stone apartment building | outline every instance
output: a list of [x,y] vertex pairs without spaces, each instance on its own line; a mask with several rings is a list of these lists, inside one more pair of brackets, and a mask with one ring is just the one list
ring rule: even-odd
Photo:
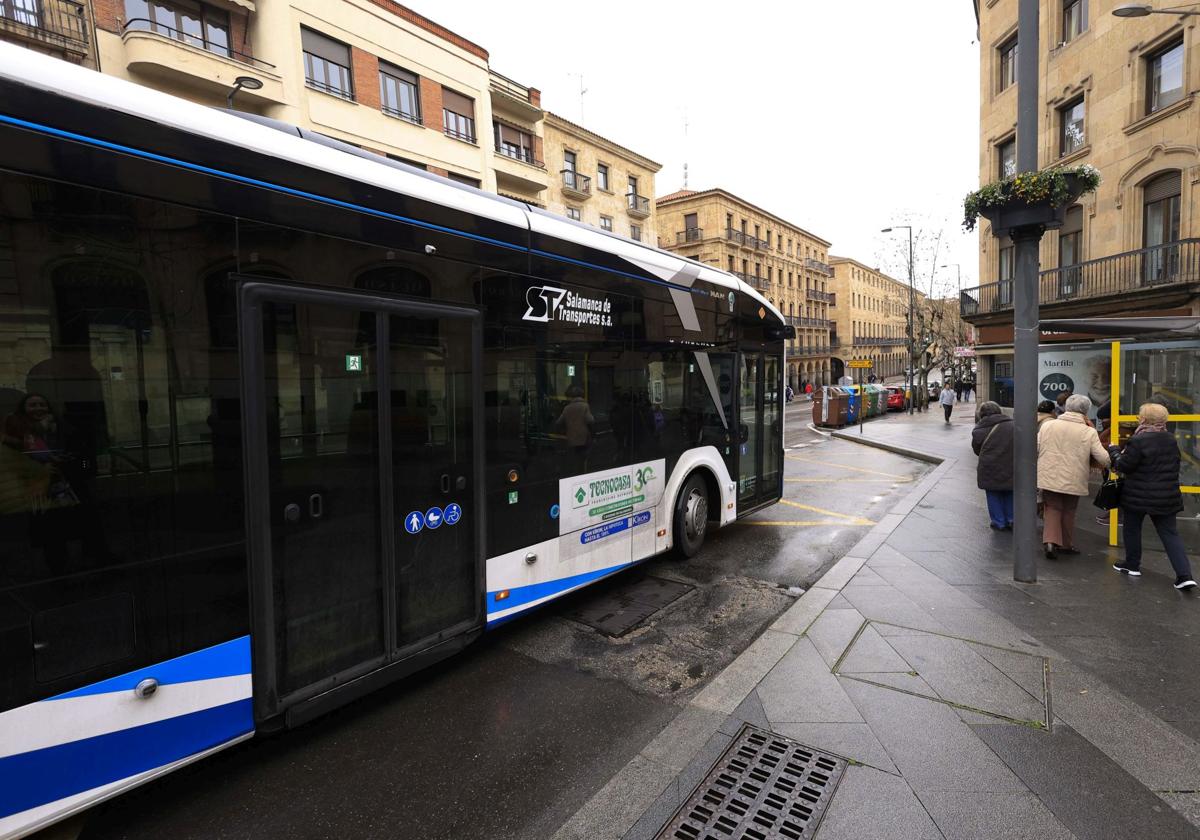
[[787,346],[787,382],[796,389],[803,380],[817,385],[833,383],[830,334],[836,297],[830,286],[834,273],[828,262],[829,242],[725,190],[716,188],[702,191],[681,190],[657,199],[657,232],[660,247],[731,272],[761,291],[785,316],[796,329],[796,339]]
[[81,0],[0,0],[0,39],[68,61],[95,69],[97,65],[90,4]]
[[[1128,315],[1200,314],[1200,74],[1200,18],[1166,14],[1127,18],[1111,14],[1125,0],[1042,0],[1040,17],[1038,166],[1090,164],[1098,168],[1103,179],[1098,191],[1068,209],[1063,229],[1047,232],[1041,243],[1039,292],[1042,319]],[[1017,16],[1017,0],[975,1],[981,47],[980,184],[1015,172]],[[961,292],[962,317],[977,328],[980,390],[988,394],[991,379],[1011,376],[1014,251],[1010,240],[995,238],[986,222],[980,228],[980,277],[984,285]],[[1078,340],[1078,336],[1042,332],[1042,342]]]
[[545,142],[547,166],[551,174],[545,207],[551,211],[639,241],[655,244],[656,238],[654,190],[654,180],[662,165],[553,113],[547,112],[545,118]]
[[[908,365],[908,337],[909,285],[853,259],[833,256],[830,260],[834,274],[831,285],[839,305],[833,310],[835,325],[831,335],[834,374],[840,378],[846,362],[852,359],[870,359],[873,363],[872,371],[880,378],[902,375]],[[915,290],[913,294],[919,306],[926,296]]]

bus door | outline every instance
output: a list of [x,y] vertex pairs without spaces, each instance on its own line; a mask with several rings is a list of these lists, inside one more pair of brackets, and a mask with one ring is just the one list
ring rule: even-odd
[[740,357],[739,374],[738,430],[740,440],[738,467],[738,507],[739,513],[776,500],[780,497],[782,470],[782,367],[778,356],[761,353],[741,353]]
[[473,362],[481,348],[479,315],[472,310],[376,297],[368,294],[319,290],[246,279],[239,288],[247,476],[247,527],[251,574],[255,709],[260,721],[480,625],[482,596],[480,447],[476,436],[480,365]]

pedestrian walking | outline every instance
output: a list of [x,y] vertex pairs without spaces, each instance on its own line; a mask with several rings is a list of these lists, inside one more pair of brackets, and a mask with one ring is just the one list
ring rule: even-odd
[[985,492],[991,528],[999,530],[1011,529],[1013,525],[1013,423],[1011,418],[1004,414],[999,404],[988,400],[980,405],[978,411],[978,421],[972,432],[972,449],[979,458],[977,466],[977,486]]
[[956,398],[956,402],[961,402],[962,398],[963,390],[963,382],[960,380],[956,380],[954,387]]
[[788,384],[785,388],[785,399],[787,403],[791,403],[794,397],[794,392],[793,388]]
[[1089,473],[1093,464],[1100,468],[1106,468],[1110,462],[1109,453],[1100,445],[1097,433],[1086,421],[1091,408],[1090,400],[1082,395],[1073,395],[1064,401],[1064,411],[1058,418],[1044,422],[1038,432],[1038,487],[1042,492],[1044,509],[1043,546],[1047,559],[1056,559],[1057,553],[1078,554],[1074,536],[1075,517],[1079,498],[1088,494]]
[[1112,566],[1117,572],[1136,577],[1141,575],[1142,529],[1144,518],[1150,516],[1176,575],[1175,589],[1190,590],[1197,586],[1177,527],[1176,515],[1184,509],[1180,489],[1180,451],[1175,436],[1166,429],[1170,411],[1162,405],[1147,402],[1141,406],[1138,416],[1139,426],[1123,447],[1113,446],[1108,449],[1113,459],[1113,469],[1123,476],[1120,504],[1126,555],[1124,562]]
[[948,425],[951,421],[951,417],[955,402],[955,393],[948,382],[944,384],[939,397],[939,402],[943,408],[945,416],[945,421]]

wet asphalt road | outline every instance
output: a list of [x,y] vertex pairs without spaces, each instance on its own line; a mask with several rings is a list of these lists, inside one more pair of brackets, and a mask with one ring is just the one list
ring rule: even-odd
[[[689,562],[660,557],[489,635],[464,654],[296,730],[240,745],[90,811],[79,823],[82,838],[388,837],[456,840],[548,837],[670,720],[694,694],[740,652],[863,534],[890,506],[893,496],[930,469],[926,464],[818,435],[806,429],[808,403],[789,407],[784,501],[711,535],[703,550]],[[691,585],[688,593],[624,636],[614,639],[565,617],[648,575]]]

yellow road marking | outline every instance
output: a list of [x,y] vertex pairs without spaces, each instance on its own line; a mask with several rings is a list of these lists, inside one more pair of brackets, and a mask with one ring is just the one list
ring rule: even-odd
[[787,526],[798,527],[831,526],[867,527],[876,524],[868,520],[854,521],[826,520],[814,520],[806,521],[802,520],[784,521],[750,520],[737,520],[738,524],[765,526]]
[[854,515],[843,514],[838,512],[824,509],[781,498],[778,503],[788,505],[796,508],[842,519],[875,524],[861,517]]
[[788,459],[821,464],[827,466],[836,467],[852,471],[898,479],[905,479],[910,477],[857,467],[797,456],[789,454],[785,456]]
[[854,483],[911,483],[913,479],[863,478],[785,478],[784,481],[791,483],[845,483],[849,482]]

